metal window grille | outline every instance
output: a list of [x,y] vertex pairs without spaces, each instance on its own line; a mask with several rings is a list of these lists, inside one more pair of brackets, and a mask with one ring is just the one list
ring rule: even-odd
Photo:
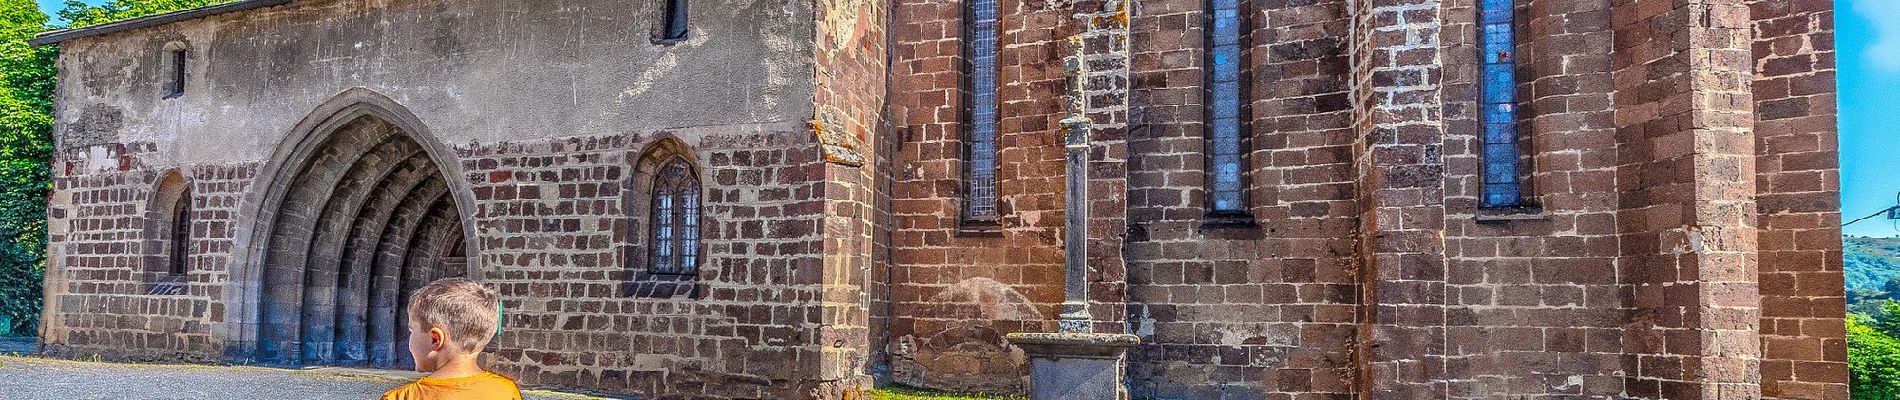
[[655,179],[651,219],[653,241],[651,248],[651,273],[682,275],[696,274],[699,258],[699,236],[700,214],[699,183],[689,163],[683,159],[675,158],[664,165]]
[[966,39],[969,63],[968,83],[969,115],[966,170],[965,217],[975,219],[997,217],[996,201],[997,103],[997,12],[995,0],[969,0],[969,33]]

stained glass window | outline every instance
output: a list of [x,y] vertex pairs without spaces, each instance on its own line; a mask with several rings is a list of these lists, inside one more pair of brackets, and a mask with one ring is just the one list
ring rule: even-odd
[[995,187],[997,136],[997,9],[995,0],[969,0],[969,31],[965,41],[968,60],[968,115],[970,119],[967,142],[965,217],[971,219],[983,219],[997,217]]
[[1237,0],[1212,0],[1210,6],[1211,21],[1209,35],[1208,63],[1209,67],[1208,110],[1209,165],[1211,210],[1215,213],[1236,213],[1244,211],[1243,172],[1240,113],[1242,97],[1240,76],[1241,66],[1241,20]]
[[173,275],[181,275],[187,273],[187,265],[192,225],[190,192],[181,193],[179,198],[173,206],[172,215],[172,224],[169,237],[170,251],[168,263],[168,272]]
[[688,275],[697,273],[697,263],[699,259],[699,183],[689,162],[682,158],[675,158],[664,164],[654,182],[651,219],[652,235],[650,272],[656,274]]
[[1487,207],[1506,207],[1520,205],[1520,152],[1517,131],[1518,112],[1516,94],[1514,20],[1514,0],[1480,0],[1481,86],[1480,116],[1482,127],[1483,193],[1482,204]]

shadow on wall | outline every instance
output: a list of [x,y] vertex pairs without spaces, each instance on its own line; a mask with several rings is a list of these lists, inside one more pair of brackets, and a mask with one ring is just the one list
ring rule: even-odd
[[907,335],[896,339],[888,350],[893,359],[893,379],[902,384],[920,387],[996,393],[1019,393],[1024,390],[1025,358],[1020,351],[1010,346],[1003,337],[1007,333],[989,325],[994,321],[1038,321],[1046,319],[1028,298],[1007,285],[989,278],[977,277],[966,279],[946,288],[920,306],[917,320],[915,331],[924,336]]

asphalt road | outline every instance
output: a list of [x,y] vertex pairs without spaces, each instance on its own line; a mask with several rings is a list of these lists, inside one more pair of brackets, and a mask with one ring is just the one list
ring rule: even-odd
[[[417,375],[394,371],[328,368],[298,370],[255,367],[105,363],[8,356],[0,356],[0,399],[17,400],[38,399],[57,400],[114,399],[378,399],[385,391],[413,379]],[[597,399],[589,396],[544,391],[523,391],[525,399]]]

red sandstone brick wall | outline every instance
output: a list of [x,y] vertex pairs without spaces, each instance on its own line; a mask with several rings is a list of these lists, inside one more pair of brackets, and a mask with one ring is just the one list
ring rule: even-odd
[[[816,126],[800,121],[461,146],[456,150],[476,201],[471,249],[510,309],[493,364],[524,382],[663,396],[798,398],[854,390],[872,373],[909,385],[1010,392],[1022,389],[1022,358],[1001,339],[1009,331],[1050,331],[1062,292],[1063,159],[1059,132],[1066,37],[1083,34],[1096,153],[1091,155],[1091,295],[1097,330],[1141,334],[1128,369],[1135,394],[1160,398],[1471,398],[1583,396],[1637,398],[1837,398],[1845,396],[1830,3],[1815,0],[1675,3],[1652,0],[1520,0],[1518,10],[1528,210],[1479,210],[1473,0],[1246,1],[1250,226],[1204,224],[1204,0],[1001,4],[999,228],[974,230],[959,221],[963,155],[962,3],[902,0],[886,11],[867,3],[827,3],[820,8]],[[102,353],[129,358],[213,360],[226,353],[219,329],[238,212],[257,166],[246,163],[184,167],[199,209],[186,294],[146,296],[144,218],[164,167],[146,164],[159,145],[131,142],[65,150],[56,161],[46,341],[65,354]],[[629,297],[622,286],[645,266],[635,164],[662,136],[678,138],[696,157],[705,191],[705,253],[695,299]]]
[[800,122],[771,125],[690,128],[663,133],[684,141],[698,160],[704,192],[703,246],[708,257],[700,264],[701,297],[636,298],[622,292],[620,285],[645,266],[644,244],[630,242],[629,232],[646,232],[627,215],[645,210],[621,208],[632,166],[658,134],[503,143],[462,150],[465,170],[475,187],[479,210],[474,210],[487,282],[501,288],[508,309],[508,330],[497,340],[496,367],[530,385],[553,385],[659,395],[703,394],[730,397],[798,397],[813,381],[820,353],[817,346],[821,313],[822,258],[819,226],[825,188],[820,155]]
[[904,124],[896,127],[902,139],[895,160],[891,207],[895,224],[892,238],[890,353],[893,381],[931,387],[1009,392],[1022,389],[1022,359],[1002,339],[1006,333],[1054,331],[1055,305],[1062,300],[1062,257],[1059,228],[1063,225],[1063,157],[1057,121],[1063,118],[1061,58],[1066,37],[1070,35],[1073,11],[1044,2],[999,2],[998,164],[997,195],[1001,227],[966,229],[960,220],[964,148],[963,2],[902,0],[894,3],[891,105],[907,109]]
[[1526,199],[1534,206],[1530,220],[1477,220],[1497,213],[1478,209],[1481,186],[1480,126],[1477,117],[1477,56],[1474,0],[1446,1],[1448,20],[1442,34],[1446,63],[1446,130],[1445,134],[1447,259],[1448,355],[1450,368],[1465,372],[1448,383],[1449,396],[1464,397],[1560,394],[1609,397],[1623,392],[1621,329],[1624,322],[1624,295],[1617,279],[1616,166],[1609,53],[1612,36],[1608,1],[1520,0],[1518,10],[1519,98],[1525,101],[1520,132],[1528,158]]
[[1300,3],[1244,1],[1243,79],[1251,88],[1249,131],[1245,144],[1250,184],[1247,194],[1254,225],[1218,226],[1206,225],[1204,92],[1207,1],[1143,1],[1132,21],[1133,40],[1127,248],[1130,326],[1145,342],[1134,351],[1130,371],[1136,395],[1170,398],[1258,397],[1273,393],[1301,396],[1343,395],[1351,391],[1348,356],[1353,338],[1354,282],[1352,277],[1353,183],[1345,81],[1347,10],[1343,2]]
[[1784,399],[1840,399],[1847,398],[1842,281],[1836,111],[1832,2],[1824,1],[1748,1],[1755,37],[1753,41],[1755,134],[1760,287],[1762,297],[1761,344],[1764,351],[1761,372],[1762,397]]
[[1620,247],[1618,280],[1630,286],[1625,304],[1631,310],[1623,330],[1627,396],[1649,398],[1745,398],[1760,393],[1760,299],[1755,268],[1756,238],[1754,113],[1748,90],[1752,65],[1748,10],[1734,1],[1677,3],[1645,0],[1618,0],[1611,3],[1614,71]]
[[[553,385],[652,395],[707,394],[716,396],[794,398],[817,383],[821,273],[822,160],[803,122],[695,128],[657,134],[497,143],[457,149],[479,207],[472,211],[478,235],[469,245],[482,259],[484,281],[503,291],[508,330],[495,341],[494,367],[531,385]],[[111,145],[64,152],[58,162],[57,195],[50,211],[54,246],[50,284],[58,288],[49,306],[46,342],[63,355],[102,354],[113,358],[216,361],[228,351],[215,328],[225,315],[222,303],[239,202],[246,196],[254,165],[191,166],[182,170],[194,189],[196,226],[187,292],[173,296],[148,295],[142,261],[146,205],[165,167],[145,165],[140,156],[154,150],[150,144]],[[701,265],[701,296],[696,298],[630,298],[622,287],[646,261],[633,232],[645,232],[621,199],[632,195],[631,169],[645,146],[662,136],[678,137],[695,150],[705,191],[705,250],[711,257]]]
[[148,270],[149,243],[158,239],[147,237],[147,224],[164,222],[147,219],[159,181],[172,169],[145,163],[158,147],[151,143],[114,143],[85,148],[64,150],[53,159],[55,193],[49,203],[48,296],[43,323],[44,340],[60,354],[106,354],[114,357],[147,360],[185,360],[214,361],[223,356],[223,333],[216,330],[224,318],[223,293],[228,274],[225,266],[231,256],[238,204],[257,166],[246,163],[194,166],[175,169],[192,188],[194,229],[184,293],[177,295],[148,295],[155,278]]
[[[815,378],[827,383],[813,396],[840,398],[874,386],[870,379],[872,353],[871,296],[882,288],[883,281],[872,282],[872,270],[884,257],[874,251],[875,241],[889,237],[879,234],[882,223],[876,212],[887,205],[877,200],[880,183],[887,182],[888,155],[880,154],[888,127],[883,114],[887,89],[886,32],[888,11],[883,1],[840,0],[818,2],[815,65],[817,72],[815,127],[828,161],[821,176],[812,177],[823,183],[824,219],[818,233],[823,235],[823,260],[822,325],[815,341],[821,347]],[[839,148],[840,143],[853,145],[848,149]]]

